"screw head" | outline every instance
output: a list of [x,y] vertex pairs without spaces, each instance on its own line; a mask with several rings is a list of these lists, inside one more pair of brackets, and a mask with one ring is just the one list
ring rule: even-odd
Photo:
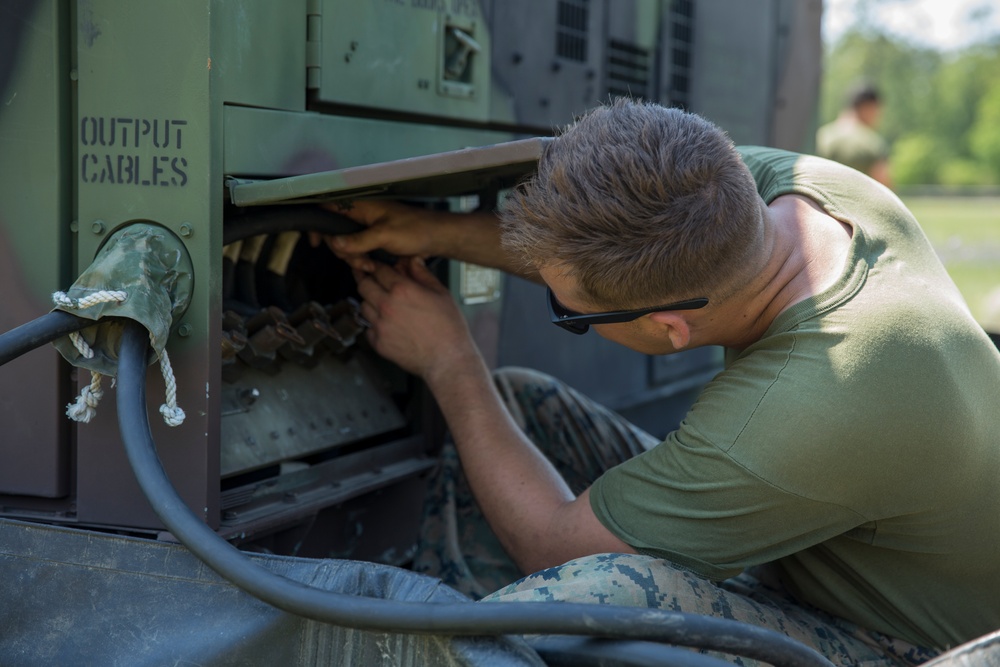
[[177,331],[178,335],[182,337],[186,337],[191,335],[193,328],[190,324],[186,323],[182,323],[179,327]]
[[188,237],[192,236],[194,230],[191,224],[187,223],[182,223],[179,228],[180,235],[184,237]]
[[104,222],[100,220],[96,220],[91,224],[91,229],[94,234],[102,234],[105,230],[105,226]]

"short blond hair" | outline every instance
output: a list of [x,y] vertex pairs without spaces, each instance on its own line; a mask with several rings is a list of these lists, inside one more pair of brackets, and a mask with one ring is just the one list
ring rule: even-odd
[[557,265],[568,270],[593,304],[614,308],[651,306],[667,299],[707,296],[717,302],[728,297],[759,267],[758,256],[763,243],[762,204],[753,179],[726,133],[698,115],[649,103],[621,99],[588,112],[545,147],[536,173],[510,193],[501,212],[502,244],[534,267]]

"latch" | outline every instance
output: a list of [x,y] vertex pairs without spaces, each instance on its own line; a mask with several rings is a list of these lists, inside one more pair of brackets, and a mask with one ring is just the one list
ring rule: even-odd
[[446,58],[444,76],[446,80],[460,81],[464,83],[471,83],[471,72],[470,61],[473,56],[481,52],[482,48],[479,44],[466,30],[451,25],[447,30],[445,50]]
[[476,59],[484,49],[474,37],[475,22],[462,26],[449,22],[445,26],[441,55],[438,88],[440,94],[454,97],[471,98],[475,96],[477,82],[473,74],[476,69]]

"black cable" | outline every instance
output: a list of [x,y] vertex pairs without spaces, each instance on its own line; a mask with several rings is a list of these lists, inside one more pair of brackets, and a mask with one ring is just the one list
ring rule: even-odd
[[728,620],[653,609],[569,603],[435,603],[394,601],[335,593],[301,584],[262,568],[216,534],[186,506],[166,476],[153,443],[146,410],[145,382],[148,333],[139,323],[127,319],[119,355],[117,398],[119,426],[126,453],[140,486],[158,517],[178,540],[217,573],[246,592],[286,612],[343,627],[382,632],[449,635],[552,634],[581,635],[648,640],[709,649],[761,660],[782,667],[829,667],[833,664],[810,648],[782,634],[751,625]]
[[[250,208],[226,218],[223,230],[223,245],[228,245],[235,242],[256,236],[276,234],[286,231],[318,232],[325,235],[340,235],[353,233],[363,230],[365,226],[343,215],[329,211],[314,205],[277,205]],[[376,250],[369,253],[373,258],[384,263],[393,264],[397,258],[383,250]]]
[[0,366],[34,349],[63,336],[82,329],[94,324],[94,321],[61,311],[56,310],[0,335]]
[[353,233],[362,230],[365,226],[345,216],[311,205],[278,205],[251,208],[226,218],[223,233],[223,245],[228,245],[237,241],[264,234],[274,234],[286,231],[310,231],[334,235]]

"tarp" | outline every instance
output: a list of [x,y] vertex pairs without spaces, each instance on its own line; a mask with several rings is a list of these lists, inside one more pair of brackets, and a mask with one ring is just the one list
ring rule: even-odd
[[[50,665],[148,667],[167,665],[199,665],[204,667],[372,665],[427,666],[503,665],[513,667],[541,667],[542,661],[521,639],[410,635],[360,631],[312,621],[283,612],[241,591],[206,567],[183,546],[156,541],[0,519],[0,663],[6,667]],[[331,591],[395,600],[474,603],[436,579],[386,565],[352,561],[251,554],[257,564],[292,579]]]

